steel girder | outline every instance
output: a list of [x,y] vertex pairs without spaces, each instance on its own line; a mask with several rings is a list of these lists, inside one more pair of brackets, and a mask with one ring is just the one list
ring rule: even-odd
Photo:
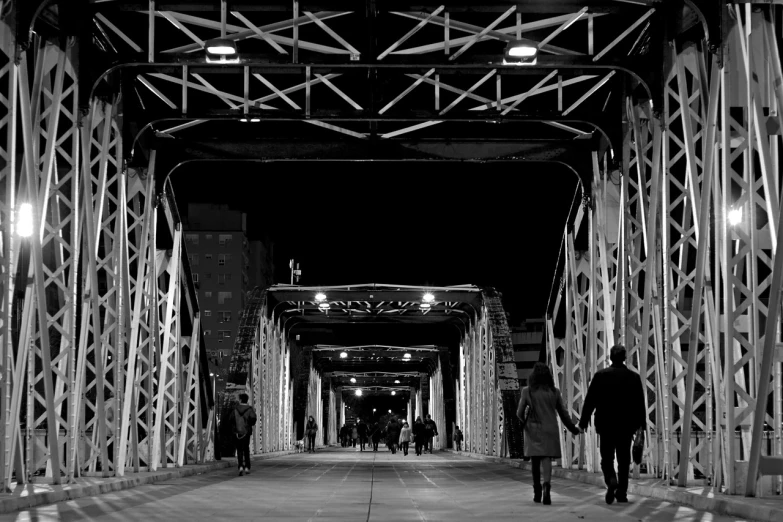
[[[176,210],[154,192],[154,170],[125,168],[117,100],[93,100],[87,112],[79,112],[78,100],[80,88],[72,47],[61,47],[38,39],[24,52],[15,45],[11,28],[2,24],[1,121],[6,139],[2,145],[2,272],[2,423],[3,427],[1,472],[5,490],[10,492],[12,481],[23,484],[40,479],[60,484],[91,473],[109,476],[202,460],[208,436],[203,430],[204,410],[210,406],[210,386],[203,378],[198,311],[184,259]],[[19,205],[25,201],[32,206],[33,233],[28,240],[17,235]],[[155,225],[157,219],[166,224],[162,235]],[[161,250],[161,242],[173,247]]]
[[[648,416],[643,472],[683,486],[698,483],[749,496],[782,494],[783,452],[780,441],[783,417],[780,298],[783,257],[775,254],[780,233],[780,134],[781,80],[779,6],[745,3],[727,3],[721,13],[723,40],[713,56],[706,39],[676,41],[670,48],[670,69],[665,79],[663,104],[654,111],[650,104],[628,100],[621,168],[615,173],[597,156],[591,206],[586,206],[573,231],[565,233],[566,266],[555,311],[548,324],[549,355],[574,413],[579,413],[586,384],[597,369],[608,365],[608,348],[615,342],[628,346],[630,365],[643,376]],[[564,465],[596,469],[595,436],[590,430],[583,455],[578,441],[565,440]],[[574,237],[589,236],[588,250],[576,250]],[[565,323],[565,337],[555,337],[558,321]]]

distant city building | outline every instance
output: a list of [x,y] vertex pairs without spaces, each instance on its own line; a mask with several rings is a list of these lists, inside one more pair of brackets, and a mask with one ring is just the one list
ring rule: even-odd
[[543,339],[545,327],[545,321],[542,317],[541,319],[527,319],[516,326],[511,328],[512,343],[514,347],[516,367],[520,385],[527,386],[527,380],[535,363],[539,361],[540,353],[543,343]]
[[189,204],[185,232],[186,248],[198,294],[201,323],[207,347],[211,371],[218,375],[218,390],[224,387],[232,349],[245,302],[247,291],[255,286],[270,286],[274,273],[270,248],[259,241],[250,242],[247,238],[246,216],[243,212],[229,209],[227,205],[203,204]]

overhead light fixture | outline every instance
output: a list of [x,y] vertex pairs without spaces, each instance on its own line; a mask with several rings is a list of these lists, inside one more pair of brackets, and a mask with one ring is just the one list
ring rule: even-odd
[[390,410],[389,408],[388,413],[391,414],[392,412],[391,408]]
[[395,380],[394,383],[396,384],[400,384],[400,381],[399,380]]
[[392,396],[396,395],[396,391],[392,390],[391,393]]
[[320,292],[315,295],[315,300],[318,302],[326,301],[327,297],[323,292]]
[[350,380],[351,383],[356,383],[356,379],[353,377],[351,377]]
[[743,217],[743,212],[741,207],[737,207],[739,208],[730,209],[728,213],[728,221],[731,226],[735,226],[739,225],[742,221]]
[[411,354],[409,353],[405,353],[403,356],[403,358],[407,360],[411,359]]
[[206,41],[204,45],[204,48],[206,52],[206,59],[208,63],[239,63],[239,58],[237,52],[236,42],[226,38],[217,38]]
[[30,237],[33,233],[33,220],[32,205],[29,203],[20,203],[17,213],[17,226],[16,230],[18,235],[21,237]]
[[362,391],[361,389],[357,389],[356,391],[355,389],[355,395],[358,396],[362,396]]
[[435,299],[434,295],[431,293],[428,292],[424,294],[422,299],[424,303],[432,303]]
[[348,357],[348,353],[344,351],[340,353],[340,358],[344,358],[343,359]]
[[537,61],[538,48],[536,44],[527,40],[514,40],[507,44],[504,56],[503,65],[535,65]]
[[431,305],[427,303],[421,303],[420,307],[422,308],[420,309],[430,309],[431,307]]
[[330,306],[328,302],[323,302],[319,304],[319,309],[326,310],[330,308]]

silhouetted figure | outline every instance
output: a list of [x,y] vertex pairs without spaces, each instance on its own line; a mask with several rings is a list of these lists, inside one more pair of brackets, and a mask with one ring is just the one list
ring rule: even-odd
[[[612,504],[614,500],[627,503],[628,476],[631,460],[631,446],[635,432],[644,428],[646,420],[646,408],[644,392],[639,375],[625,366],[626,350],[623,345],[616,345],[610,349],[611,366],[600,370],[593,377],[586,396],[579,425],[582,430],[586,429],[590,422],[591,416],[595,410],[595,428],[600,437],[601,467],[607,487],[605,499],[607,504]],[[618,469],[615,473],[614,464],[615,454],[618,462]]]
[[426,443],[427,438],[425,425],[420,416],[415,419],[414,425],[412,429],[414,438],[416,455],[421,456],[423,447]]
[[250,458],[249,447],[252,429],[256,422],[257,418],[253,408],[248,403],[249,396],[245,393],[239,393],[240,404],[233,410],[232,421],[232,432],[236,436],[237,456],[237,462],[240,477],[245,473],[250,474]]
[[[575,435],[580,433],[568,414],[559,390],[555,387],[552,375],[548,367],[543,363],[537,362],[529,378],[529,385],[522,390],[521,397],[517,410],[517,416],[524,424],[524,447],[526,456],[531,457],[534,486],[534,502],[541,502],[543,492],[543,504],[551,504],[551,481],[552,459],[561,457],[558,416],[566,427]],[[544,477],[543,489],[541,483],[541,467],[543,467]]]
[[315,453],[315,440],[318,429],[318,426],[313,416],[309,416],[308,421],[305,428],[308,442],[308,452]]

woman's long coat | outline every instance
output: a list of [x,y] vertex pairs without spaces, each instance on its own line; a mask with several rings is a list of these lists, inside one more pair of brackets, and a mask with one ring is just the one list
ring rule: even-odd
[[565,407],[560,392],[557,388],[552,389],[540,388],[531,393],[530,387],[524,387],[517,411],[517,416],[523,418],[525,410],[529,408],[524,431],[524,452],[527,457],[548,457],[557,458],[561,457],[560,438],[560,428],[557,421],[558,415],[566,428],[573,432],[576,428]]

